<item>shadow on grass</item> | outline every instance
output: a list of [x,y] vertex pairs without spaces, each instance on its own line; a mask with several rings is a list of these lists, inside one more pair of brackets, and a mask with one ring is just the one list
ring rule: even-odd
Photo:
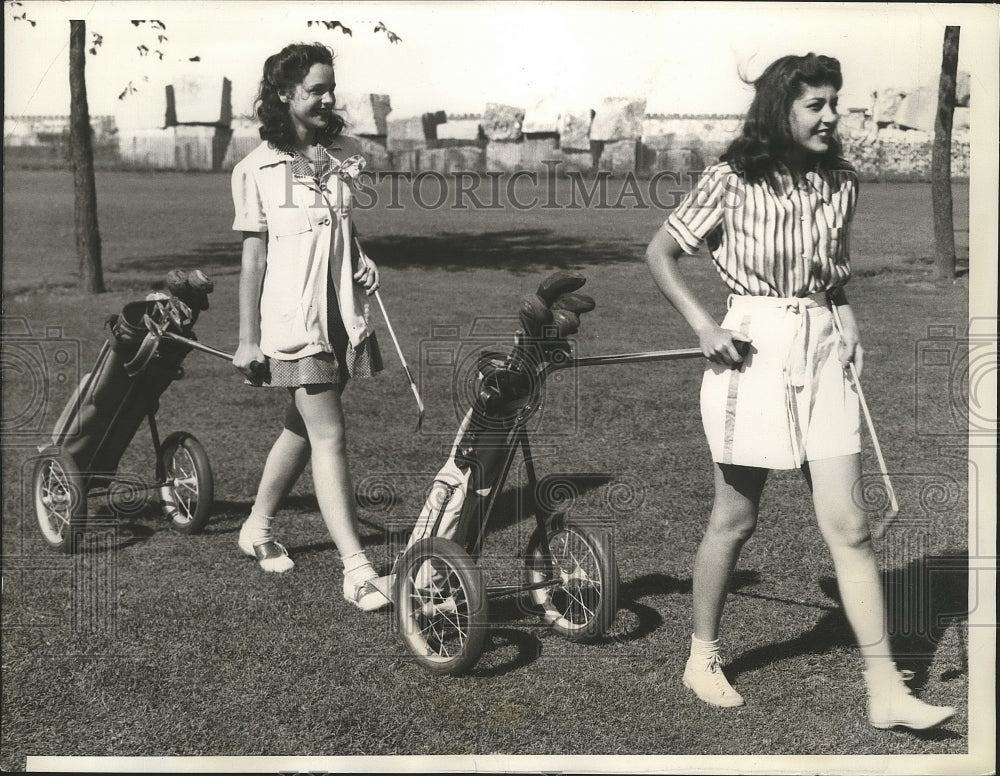
[[111,265],[109,273],[113,280],[136,277],[148,280],[151,289],[164,288],[166,273],[174,269],[201,270],[210,277],[225,275],[238,274],[240,270],[240,245],[236,239],[206,243],[194,249],[181,252],[171,252],[148,256],[131,256],[115,260]]
[[[645,242],[598,241],[566,236],[556,229],[521,229],[515,230],[472,232],[443,232],[433,236],[373,236],[366,239],[365,248],[380,266],[399,268],[418,267],[460,271],[487,269],[501,269],[515,275],[527,274],[545,269],[572,269],[591,264],[635,263],[642,254]],[[107,289],[119,292],[160,290],[165,287],[165,276],[172,269],[200,269],[211,278],[238,274],[240,270],[240,246],[236,240],[208,241],[195,249],[139,256],[128,256],[106,262],[105,275]],[[59,281],[46,280],[46,288],[73,288],[77,284],[74,277]],[[36,283],[13,283],[5,291],[11,294],[38,288]]]
[[[238,532],[243,522],[249,514],[252,507],[252,501],[240,501],[214,500],[213,505],[213,513],[205,533],[225,534]],[[313,495],[294,495],[287,498],[281,507],[281,511],[306,515],[313,514],[318,518],[320,517],[318,503]],[[361,525],[373,529],[376,533],[362,531],[362,544],[377,543],[376,539],[381,540],[389,528],[379,522],[360,516],[359,521]]]
[[544,269],[569,269],[589,264],[632,263],[637,261],[645,244],[638,242],[632,245],[618,241],[599,242],[582,238],[569,237],[556,230],[544,229],[522,229],[515,230],[463,233],[442,232],[434,236],[370,236],[365,242],[365,249],[381,267],[430,267],[454,271],[486,269],[501,269],[517,275]]
[[[436,268],[452,271],[491,269],[502,269],[516,275],[532,273],[542,269],[569,269],[591,264],[634,263],[644,247],[639,241],[632,245],[613,241],[601,242],[562,235],[558,231],[544,228],[481,232],[443,232],[433,236],[371,236],[365,242],[365,249],[380,266],[399,268],[413,267]],[[240,270],[240,246],[235,240],[207,242],[192,250],[143,256],[128,256],[111,262],[105,272],[110,286],[127,290],[133,287],[154,290],[164,288],[166,273],[174,269],[200,269],[210,277],[238,274]],[[63,285],[72,286],[76,281],[70,280]]]
[[[933,659],[944,633],[949,627],[967,620],[969,607],[968,594],[968,556],[963,550],[944,554],[924,556],[913,560],[904,566],[887,570],[882,574],[892,650],[898,667],[915,673],[909,686],[919,689],[927,684]],[[825,576],[820,582],[820,588],[835,602],[836,606],[821,606],[825,611],[811,631],[789,640],[774,643],[743,653],[727,666],[734,676],[797,656],[824,653],[836,648],[855,647],[856,641],[841,606],[836,580]]]
[[133,519],[118,521],[113,528],[117,541],[113,548],[117,551],[143,544],[160,531],[170,530],[166,521],[162,519],[159,525],[151,525],[137,522]]
[[[486,642],[482,656],[470,674],[474,677],[496,677],[505,675],[530,664],[539,658],[542,651],[542,642],[534,635],[519,629],[504,627],[497,628],[491,627]],[[491,609],[491,619],[495,613]]]
[[[641,576],[629,581],[621,586],[619,592],[619,612],[631,612],[634,616],[634,622],[630,621],[621,625],[609,639],[620,642],[636,641],[649,635],[659,628],[664,622],[663,618],[657,610],[638,601],[644,597],[656,595],[692,594],[693,583],[691,578],[680,579],[663,574],[655,573]],[[760,582],[760,574],[755,571],[736,571],[730,582],[730,593],[773,601],[792,603],[798,605],[808,605],[801,602],[789,601],[785,599],[745,592],[744,589]],[[835,609],[835,606],[818,608]]]

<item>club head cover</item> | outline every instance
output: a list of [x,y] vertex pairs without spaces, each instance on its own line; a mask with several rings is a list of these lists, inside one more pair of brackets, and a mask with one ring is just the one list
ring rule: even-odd
[[595,309],[596,303],[593,298],[585,294],[571,292],[560,295],[551,306],[553,310],[566,310],[580,315]]
[[214,284],[212,280],[200,270],[194,270],[188,274],[187,281],[191,291],[191,306],[204,310],[209,308],[208,296],[214,289]]
[[578,332],[580,323],[580,318],[578,314],[569,310],[559,309],[552,310],[553,323],[556,328],[556,333],[558,337],[563,339]]
[[544,301],[537,295],[523,298],[518,316],[526,336],[530,338],[537,338],[543,335],[543,328],[552,324],[552,312]]
[[168,272],[166,278],[166,284],[170,295],[181,298],[186,294],[189,287],[187,273],[183,270],[179,269],[175,269]]
[[543,301],[545,305],[551,307],[560,295],[576,291],[586,283],[586,278],[577,272],[559,271],[550,275],[541,282],[537,290],[538,297]]
[[200,270],[194,270],[188,273],[187,280],[189,285],[195,290],[206,295],[210,293],[214,290],[214,284],[212,280]]

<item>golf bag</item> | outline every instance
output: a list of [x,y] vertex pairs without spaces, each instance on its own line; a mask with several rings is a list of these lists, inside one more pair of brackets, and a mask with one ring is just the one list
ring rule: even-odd
[[510,434],[517,422],[517,412],[531,397],[531,386],[527,371],[513,370],[509,359],[498,353],[488,352],[480,356],[475,377],[477,384],[476,399],[462,420],[447,460],[436,476],[408,543],[407,548],[425,536],[441,536],[463,544],[467,538],[463,532],[481,512],[481,508],[497,483],[508,451]]
[[569,355],[569,346],[565,338],[578,330],[580,314],[595,309],[592,298],[574,292],[585,283],[585,279],[576,273],[558,272],[544,279],[536,295],[522,301],[520,317],[522,327],[509,354],[489,351],[481,353],[476,363],[474,400],[460,425],[448,458],[436,477],[408,542],[408,548],[424,537],[435,536],[450,539],[461,545],[476,544],[468,534],[472,529],[481,535],[486,507],[494,489],[502,486],[502,478],[514,439],[514,434],[538,406],[543,388],[546,364],[554,358]]
[[[122,456],[145,418],[154,416],[159,406],[159,398],[170,384],[182,375],[181,364],[191,347],[171,341],[158,342],[155,352],[142,352],[150,331],[144,323],[146,316],[163,315],[166,307],[161,299],[127,303],[119,314],[110,316],[106,324],[111,334],[103,344],[93,369],[84,376],[56,422],[51,438],[52,444],[71,456],[86,481],[91,474],[115,472]],[[192,318],[189,314],[187,321],[178,320],[176,327],[181,334],[193,338]]]

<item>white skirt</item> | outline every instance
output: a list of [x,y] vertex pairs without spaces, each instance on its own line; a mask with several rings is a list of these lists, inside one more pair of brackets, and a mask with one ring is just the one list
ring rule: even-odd
[[782,298],[731,296],[722,327],[738,331],[752,339],[750,353],[738,369],[709,363],[703,378],[700,401],[703,424],[714,462],[772,469],[799,469],[805,461],[860,453],[860,408],[857,392],[839,358],[840,338],[822,293],[803,298]]

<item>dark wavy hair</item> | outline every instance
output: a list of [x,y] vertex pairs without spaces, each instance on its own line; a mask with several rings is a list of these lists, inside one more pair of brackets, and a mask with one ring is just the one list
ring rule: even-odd
[[[334,55],[332,49],[319,43],[310,44],[298,43],[288,45],[279,52],[268,57],[264,64],[262,77],[254,106],[254,112],[261,125],[259,130],[261,138],[274,146],[286,148],[294,145],[296,138],[289,114],[289,106],[280,99],[281,93],[290,91],[303,81],[313,65],[322,64],[333,66]],[[339,115],[333,112],[328,126],[317,134],[316,141],[327,146],[343,132],[347,122]]]
[[[732,141],[720,159],[729,163],[749,181],[772,180],[780,164],[788,166],[796,144],[792,137],[789,116],[792,104],[802,93],[806,86],[816,87],[830,85],[839,91],[843,83],[839,60],[830,57],[809,53],[804,56],[789,55],[776,60],[754,81],[743,80],[754,85],[755,95],[746,115],[740,136]],[[826,167],[837,167],[843,164],[841,142],[834,131],[828,150],[816,158],[819,164]]]

